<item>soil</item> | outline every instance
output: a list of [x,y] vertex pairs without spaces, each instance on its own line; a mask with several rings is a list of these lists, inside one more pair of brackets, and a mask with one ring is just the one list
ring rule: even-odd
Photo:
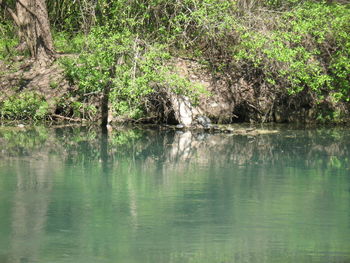
[[0,97],[0,102],[11,96],[27,91],[33,91],[45,98],[45,99],[52,108],[51,110],[53,114],[55,110],[54,106],[55,98],[58,98],[67,93],[70,88],[68,81],[65,79],[63,70],[57,61],[54,61],[46,67],[38,67],[33,60],[21,56],[17,56],[10,61],[0,61],[0,86],[1,90]]

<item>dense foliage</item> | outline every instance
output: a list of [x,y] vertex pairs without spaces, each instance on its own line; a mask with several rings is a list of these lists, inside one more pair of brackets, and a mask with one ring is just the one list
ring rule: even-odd
[[2,102],[2,105],[0,110],[1,118],[11,119],[14,120],[18,119],[27,120],[40,120],[45,119],[48,109],[48,104],[42,96],[36,93],[30,92],[24,92],[17,96],[18,95],[11,96]]
[[242,64],[249,63],[252,69],[261,69],[266,81],[270,84],[288,88],[289,93],[298,93],[308,88],[321,96],[331,90],[334,100],[349,100],[350,82],[349,74],[350,70],[350,10],[348,6],[338,5],[329,5],[322,3],[307,2],[276,17],[271,21],[266,21],[268,30],[260,25],[252,30],[245,27],[240,27],[240,43],[236,46],[235,59]]
[[144,114],[149,100],[153,93],[165,93],[169,91],[182,94],[186,94],[195,100],[201,89],[196,86],[192,87],[186,79],[172,73],[170,63],[171,56],[164,45],[157,43],[151,44],[141,39],[136,35],[129,31],[120,32],[116,31],[111,31],[107,25],[94,28],[86,38],[85,47],[78,58],[74,59],[65,59],[61,61],[66,70],[67,77],[72,83],[78,86],[73,95],[78,97],[78,101],[80,101],[82,110],[89,106],[96,96],[100,96],[103,90],[107,87],[110,91],[109,95],[113,111],[119,116],[125,116],[133,118],[141,118]]
[[[197,60],[214,72],[233,72],[232,76],[242,76],[256,86],[265,85],[279,93],[288,96],[308,93],[315,105],[329,99],[333,103],[348,103],[350,92],[350,5],[345,2],[330,1],[272,0],[257,1],[251,0],[225,1],[221,0],[140,0],[58,1],[48,0],[48,8],[57,51],[79,54],[77,57],[63,60],[67,76],[78,88],[68,95],[74,97],[81,114],[88,107],[91,114],[95,114],[97,105],[92,103],[107,85],[111,90],[111,99],[115,114],[137,118],[142,117],[152,94],[170,90],[189,95],[195,100],[199,93],[198,88],[191,89],[187,80],[172,73],[170,63],[173,57],[185,57]],[[8,17],[2,14],[5,19],[0,26],[1,32],[0,53],[3,60],[16,42]]]

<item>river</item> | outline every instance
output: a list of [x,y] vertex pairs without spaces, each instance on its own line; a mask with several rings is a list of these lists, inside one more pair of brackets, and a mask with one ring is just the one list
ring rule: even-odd
[[298,128],[287,126],[264,127],[264,133],[240,134],[222,134],[154,129],[139,129],[115,128],[107,135],[94,128],[84,127],[50,127],[0,128],[0,263],[30,262],[85,263],[91,262],[160,263],[176,262],[187,263],[209,263],[338,262],[350,262],[350,128]]

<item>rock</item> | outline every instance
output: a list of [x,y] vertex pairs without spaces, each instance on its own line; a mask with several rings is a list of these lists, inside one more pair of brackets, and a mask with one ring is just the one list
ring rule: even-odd
[[201,134],[197,134],[196,139],[200,141],[204,140],[206,138],[206,134],[204,133],[199,133]]
[[211,124],[208,124],[203,126],[204,130],[210,130],[212,126]]
[[211,129],[215,132],[219,132],[222,130],[216,125],[212,126]]
[[179,124],[174,127],[177,129],[183,129],[186,127],[182,124]]
[[196,120],[197,124],[204,126],[202,127],[206,126],[211,125],[211,122],[209,118],[205,116],[200,115],[196,117]]
[[198,126],[200,126],[197,128],[203,128],[205,130],[210,130],[212,127],[211,121],[208,117],[201,115],[199,115],[195,118],[194,123]]
[[175,116],[175,118],[177,121],[185,126],[189,127],[189,126],[193,125],[194,121],[194,116],[200,114],[198,109],[192,105],[190,100],[188,97],[170,93],[169,96]]

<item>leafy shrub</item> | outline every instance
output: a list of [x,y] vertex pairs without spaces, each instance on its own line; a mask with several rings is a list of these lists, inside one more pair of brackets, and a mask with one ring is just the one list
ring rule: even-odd
[[348,5],[329,5],[322,3],[306,2],[278,17],[273,21],[274,25],[266,24],[270,30],[263,29],[259,30],[249,28],[242,26],[238,29],[240,33],[240,44],[234,48],[234,57],[239,65],[257,69],[265,76],[265,81],[270,85],[286,87],[290,95],[305,90],[309,90],[317,94],[321,98],[330,91],[335,100],[349,100],[350,84],[350,12]]
[[66,53],[77,53],[81,52],[84,47],[85,40],[85,36],[81,34],[72,35],[68,33],[64,32],[54,32],[53,35],[54,44],[56,49],[56,51]]
[[236,1],[208,0],[199,1],[197,0],[181,0],[177,1],[161,0],[145,0],[137,1],[120,0],[116,1],[103,1],[98,7],[99,13],[104,14],[96,19],[100,25],[107,25],[119,32],[126,29],[135,34],[148,41],[157,41],[163,43],[168,43],[181,48],[185,48],[201,41],[207,42],[211,39],[214,39],[221,35],[232,26],[232,20],[235,19],[236,5]]
[[8,98],[1,103],[0,106],[1,117],[6,119],[17,120],[32,120],[30,119],[38,120],[42,120],[46,118],[48,114],[49,109],[48,104],[43,97],[36,93],[32,92],[22,92],[24,93],[14,95]]
[[66,74],[69,80],[78,87],[74,95],[80,97],[81,100],[86,98],[86,94],[96,94],[99,96],[107,86],[110,90],[110,99],[114,112],[119,115],[125,115],[134,118],[138,118],[143,115],[145,108],[146,100],[149,95],[162,89],[171,90],[183,94],[189,95],[194,98],[201,92],[198,88],[190,88],[190,83],[184,79],[172,73],[169,63],[171,57],[165,46],[160,44],[150,44],[128,31],[122,32],[114,32],[108,27],[96,27],[88,36],[84,52],[76,60],[68,59],[62,60]]
[[3,60],[11,55],[14,55],[10,52],[14,52],[14,48],[18,43],[18,39],[15,34],[13,26],[11,23],[6,23],[4,22],[0,23],[0,59]]

